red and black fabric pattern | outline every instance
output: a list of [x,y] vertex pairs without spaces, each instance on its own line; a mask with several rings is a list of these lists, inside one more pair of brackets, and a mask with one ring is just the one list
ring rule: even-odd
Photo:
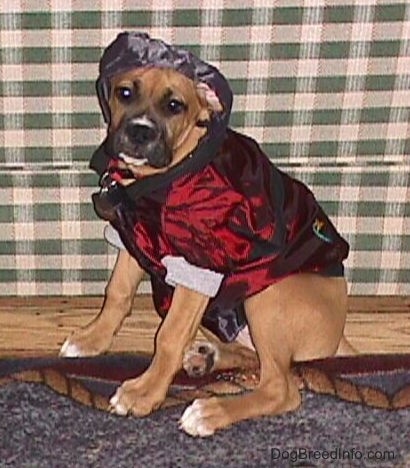
[[[223,274],[224,278],[218,293],[210,302],[202,323],[225,341],[232,341],[244,324],[243,305],[244,300],[289,275],[301,272],[314,272],[325,275],[343,276],[342,261],[348,256],[348,244],[338,233],[307,187],[278,170],[252,139],[228,129],[226,140],[217,156],[201,171],[182,175],[167,186],[134,200],[132,208],[122,205],[116,210],[117,216],[112,222],[127,249],[151,275],[155,306],[161,315],[165,314],[171,303],[173,288],[165,283],[166,270],[161,261],[167,255],[183,257],[191,264]],[[114,179],[119,180],[121,174],[115,174]]]

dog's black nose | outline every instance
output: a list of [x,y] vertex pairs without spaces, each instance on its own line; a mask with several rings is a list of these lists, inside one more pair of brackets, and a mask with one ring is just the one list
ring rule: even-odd
[[151,142],[155,140],[157,135],[156,129],[153,125],[149,125],[138,121],[129,121],[126,126],[126,133],[129,139],[135,144],[139,145],[143,145]]

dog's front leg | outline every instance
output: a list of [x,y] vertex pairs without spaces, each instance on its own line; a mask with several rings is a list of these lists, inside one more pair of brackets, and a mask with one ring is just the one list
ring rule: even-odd
[[174,292],[172,303],[168,312],[157,332],[155,342],[155,353],[148,369],[140,377],[126,381],[119,387],[110,401],[113,412],[122,415],[132,414],[136,416],[145,416],[160,406],[165,398],[168,388],[177,372],[182,366],[183,355],[186,349],[191,343],[195,336],[208,303],[209,297],[179,285],[177,285]]
[[130,313],[135,293],[138,286],[143,276],[144,272],[135,259],[125,250],[120,250],[109,282],[106,288],[106,292],[104,302],[100,313],[87,325],[83,328],[76,330],[64,343],[60,352],[60,356],[65,357],[73,357],[94,356],[102,353],[108,350],[111,344],[113,337],[118,330],[126,316]]

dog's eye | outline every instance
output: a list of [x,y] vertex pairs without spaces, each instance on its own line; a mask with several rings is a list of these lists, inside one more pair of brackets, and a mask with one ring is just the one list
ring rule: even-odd
[[117,88],[115,92],[117,97],[122,103],[126,104],[132,101],[134,96],[134,93],[132,89],[128,87],[124,86]]
[[179,114],[184,111],[186,107],[184,103],[176,99],[173,99],[169,101],[167,106],[168,110],[171,114],[175,115]]

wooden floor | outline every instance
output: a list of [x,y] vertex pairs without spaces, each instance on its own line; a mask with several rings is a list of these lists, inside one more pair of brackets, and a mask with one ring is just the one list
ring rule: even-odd
[[[0,301],[0,356],[55,355],[66,337],[76,328],[89,322],[98,311],[102,303],[102,297],[79,297],[75,298],[59,297],[35,298],[10,298],[2,297]],[[354,346],[362,353],[410,353],[410,297],[351,297],[350,302],[348,319],[346,327],[346,334]],[[149,296],[136,296],[133,314],[129,317],[113,343],[112,351],[134,351],[153,352],[153,337],[159,321]]]

